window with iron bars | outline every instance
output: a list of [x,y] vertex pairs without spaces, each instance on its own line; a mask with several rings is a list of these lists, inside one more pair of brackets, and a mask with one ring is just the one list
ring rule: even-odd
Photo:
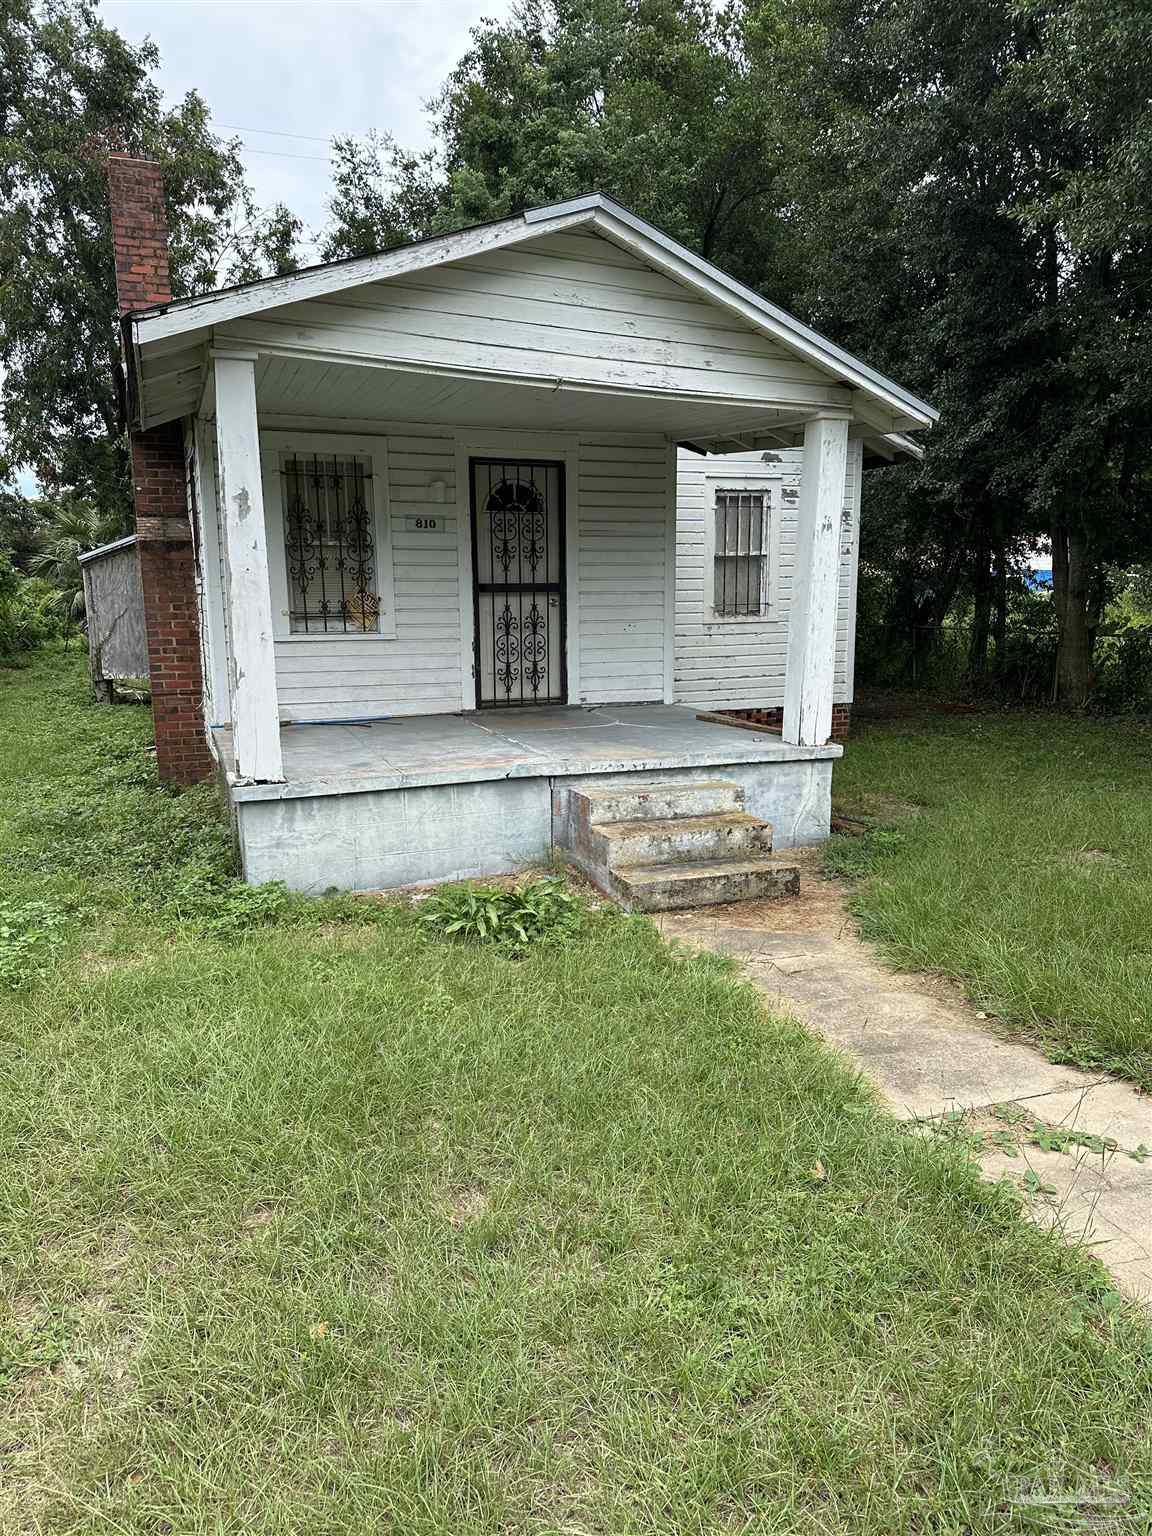
[[713,587],[713,612],[719,617],[744,617],[761,615],[766,611],[769,520],[769,492],[761,490],[720,490],[716,491]]
[[281,462],[285,516],[285,541],[291,632],[302,634],[376,634],[380,628],[380,600],[377,588],[376,547],[370,468],[363,458],[353,455],[283,455]]

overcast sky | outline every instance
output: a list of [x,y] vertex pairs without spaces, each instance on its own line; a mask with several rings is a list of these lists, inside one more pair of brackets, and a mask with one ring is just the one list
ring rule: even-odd
[[161,52],[160,83],[173,101],[194,87],[206,98],[219,131],[242,137],[249,178],[262,204],[284,201],[312,228],[324,222],[328,180],[325,140],[335,134],[388,130],[405,146],[421,147],[429,141],[423,102],[434,93],[468,45],[470,28],[485,16],[505,16],[512,0],[101,0],[101,15],[133,43],[150,34]]
[[[206,99],[219,132],[242,138],[248,177],[262,205],[283,201],[313,229],[325,222],[329,179],[325,143],[333,135],[387,129],[406,147],[424,147],[430,138],[423,107],[469,44],[469,30],[483,17],[507,16],[513,0],[100,0],[101,15],[132,43],[150,35],[161,51],[160,86],[172,101],[194,88]],[[35,478],[23,473],[17,480],[25,494],[35,494]],[[301,253],[306,261],[316,254],[307,246]]]

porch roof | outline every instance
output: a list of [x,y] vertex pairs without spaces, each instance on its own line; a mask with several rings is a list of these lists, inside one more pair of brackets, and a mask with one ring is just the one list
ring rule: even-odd
[[[373,255],[331,263],[135,312],[124,320],[131,395],[140,422],[147,427],[196,411],[204,395],[209,345],[252,345],[260,360],[260,413],[312,414],[318,395],[326,403],[322,415],[478,426],[521,424],[534,428],[652,430],[702,448],[755,447],[793,440],[799,418],[824,407],[845,409],[875,441],[878,452],[907,450],[892,443],[892,434],[930,426],[938,415],[931,406],[609,198],[594,194]],[[718,324],[743,326],[774,358],[791,359],[791,390],[755,380],[744,391],[725,381],[723,351],[687,382],[669,333],[668,367],[611,365],[581,376],[559,376],[564,365],[540,350],[525,357],[463,342],[451,356],[426,357],[407,334],[397,334],[395,347],[375,338],[370,356],[319,350],[305,318],[294,324],[292,316],[371,284],[378,295],[391,283],[467,261],[474,262],[574,235],[597,236],[630,260],[716,312]],[[633,328],[617,314],[607,316],[606,328],[627,339]]]
[[643,703],[631,706],[535,706],[446,715],[409,716],[361,723],[294,724],[280,729],[285,782],[251,784],[236,780],[230,730],[218,727],[215,736],[234,800],[276,800],[516,778],[561,777],[691,768],[715,771],[727,764],[803,761],[840,757],[841,746],[803,747],[786,743],[777,735],[702,720],[692,708]]
[[[558,379],[545,386],[496,379],[454,378],[434,370],[421,372],[332,361],[327,363],[270,355],[256,361],[256,386],[261,428],[269,430],[336,430],[350,434],[433,426],[477,432],[516,430],[526,433],[657,435],[703,455],[799,445],[804,425],[795,408],[720,404],[715,399],[686,393],[655,395],[621,387],[614,393]],[[852,434],[861,437],[870,456],[886,461],[923,458],[923,450],[913,438],[857,423]]]

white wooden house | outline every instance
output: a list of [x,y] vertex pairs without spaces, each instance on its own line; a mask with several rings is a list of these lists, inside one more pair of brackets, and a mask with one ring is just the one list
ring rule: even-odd
[[[933,409],[612,201],[596,194],[391,251],[131,312],[124,322],[130,394],[142,432],[183,421],[197,543],[206,730],[227,783],[249,879],[364,889],[511,870],[563,841],[568,791],[581,786],[723,779],[741,784],[749,810],[773,822],[778,846],[815,840],[828,831],[832,706],[850,687],[854,546],[862,454],[912,451],[902,433],[931,426]],[[699,711],[778,706],[779,737],[697,719]]]

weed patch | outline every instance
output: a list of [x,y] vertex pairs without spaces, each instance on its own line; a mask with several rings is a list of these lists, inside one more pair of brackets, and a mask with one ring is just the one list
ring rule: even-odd
[[1152,1149],[1141,1143],[1134,1146],[1123,1146],[1114,1138],[1085,1131],[1073,1125],[1055,1124],[1044,1121],[1017,1104],[994,1104],[985,1114],[996,1124],[982,1125],[975,1123],[973,1112],[963,1109],[952,1110],[926,1124],[933,1134],[959,1143],[974,1157],[990,1147],[1015,1158],[1023,1148],[1034,1147],[1043,1152],[1073,1154],[1085,1152],[1104,1161],[1118,1154],[1142,1163],[1152,1156]]
[[900,826],[860,822],[860,832],[833,835],[825,846],[825,867],[829,873],[847,879],[863,879],[882,870],[886,862],[894,858],[905,845],[906,835]]
[[[148,712],[135,706],[99,709],[64,678],[52,672],[52,770],[26,784],[0,842],[0,872],[11,889],[30,882],[82,893],[97,911],[146,914],[153,931],[190,932],[226,942],[270,925],[371,924],[379,920],[379,907],[341,895],[317,901],[296,896],[277,883],[253,888],[238,877],[231,838],[217,788],[208,782],[176,793],[157,783],[148,729]],[[65,916],[39,901],[7,906],[9,935],[0,934],[0,986],[21,985],[42,975],[65,926]],[[30,663],[33,676],[45,669],[42,657]]]
[[520,951],[531,945],[556,941],[572,935],[578,928],[584,914],[583,903],[559,877],[533,879],[508,889],[490,886],[460,885],[433,893],[421,906],[420,921],[430,931],[457,939],[495,945],[506,950]]
[[61,943],[69,916],[63,911],[49,902],[32,901],[21,904],[0,904],[0,988],[15,989],[46,973],[54,952]]

